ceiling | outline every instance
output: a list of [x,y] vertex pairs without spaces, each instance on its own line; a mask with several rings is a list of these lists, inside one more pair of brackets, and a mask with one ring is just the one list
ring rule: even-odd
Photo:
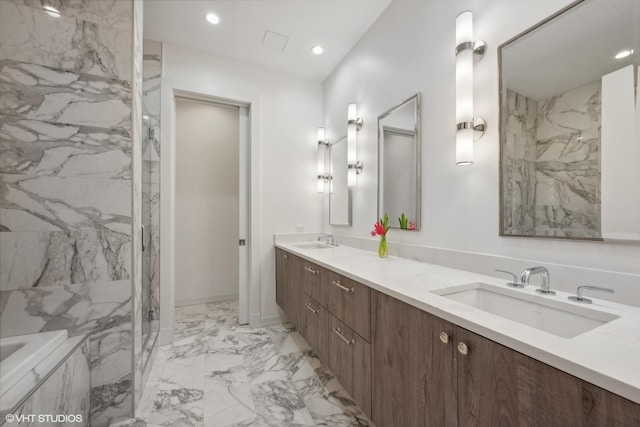
[[[547,98],[598,80],[603,76],[630,64],[640,65],[640,0],[605,0],[585,2],[551,22],[533,31],[503,49],[503,83],[505,87],[536,100]],[[623,60],[615,60],[613,55],[624,49],[633,49],[635,54]]]
[[[323,81],[353,47],[392,0],[169,0],[144,1],[144,38],[173,44],[282,71],[317,81]],[[290,37],[284,51],[271,47],[264,47],[265,30]],[[211,25],[204,18],[211,11],[220,17],[219,25]],[[322,45],[325,50],[323,55],[314,55],[310,49],[315,45]]]

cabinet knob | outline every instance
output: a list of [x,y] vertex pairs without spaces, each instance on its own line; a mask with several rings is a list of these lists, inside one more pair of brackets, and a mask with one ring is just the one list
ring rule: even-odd
[[447,344],[449,341],[449,335],[445,332],[444,331],[440,333],[439,337],[442,343]]
[[284,254],[282,255],[283,259],[286,259],[284,260],[288,259],[288,256],[286,254]]
[[460,354],[465,355],[467,355],[469,351],[469,349],[467,345],[463,342],[459,342],[457,346],[457,348]]

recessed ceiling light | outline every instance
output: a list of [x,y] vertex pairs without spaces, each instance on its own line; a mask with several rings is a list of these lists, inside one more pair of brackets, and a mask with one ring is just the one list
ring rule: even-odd
[[145,115],[144,115],[141,117],[145,120],[149,120],[150,118],[149,116]]
[[52,6],[47,5],[42,8],[46,11],[46,13],[53,17],[59,18],[61,15],[59,11],[59,10]]
[[206,20],[210,23],[215,25],[220,23],[220,19],[216,14],[212,13],[208,13],[206,16]]
[[632,50],[622,50],[616,54],[614,58],[617,59],[622,59],[627,57],[633,54],[635,52]]
[[324,48],[322,46],[318,45],[315,45],[311,50],[314,54],[319,55],[320,55],[324,52]]

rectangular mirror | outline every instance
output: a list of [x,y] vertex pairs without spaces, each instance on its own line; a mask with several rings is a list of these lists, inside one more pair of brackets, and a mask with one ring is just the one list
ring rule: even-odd
[[339,225],[346,226],[351,225],[351,197],[347,179],[347,141],[346,136],[331,144],[329,149],[330,153],[330,174],[331,178],[330,182],[329,209],[329,221],[331,225]]
[[412,230],[420,230],[420,162],[421,140],[420,130],[421,104],[419,93],[384,113],[378,117],[378,218],[382,218],[386,213],[389,217],[389,225],[393,228]]
[[499,47],[500,77],[500,235],[511,236],[591,240],[598,241],[640,242],[640,91],[638,87],[638,67],[640,63],[640,0],[583,0],[575,3]]

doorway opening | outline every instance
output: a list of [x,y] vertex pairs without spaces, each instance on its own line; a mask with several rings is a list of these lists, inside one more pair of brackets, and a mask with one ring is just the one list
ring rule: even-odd
[[176,93],[174,100],[175,112],[175,197],[174,201],[175,237],[174,241],[175,265],[174,297],[175,307],[235,299],[239,300],[239,319],[241,324],[249,323],[249,264],[248,233],[250,217],[249,202],[250,107],[241,103],[232,103]]

